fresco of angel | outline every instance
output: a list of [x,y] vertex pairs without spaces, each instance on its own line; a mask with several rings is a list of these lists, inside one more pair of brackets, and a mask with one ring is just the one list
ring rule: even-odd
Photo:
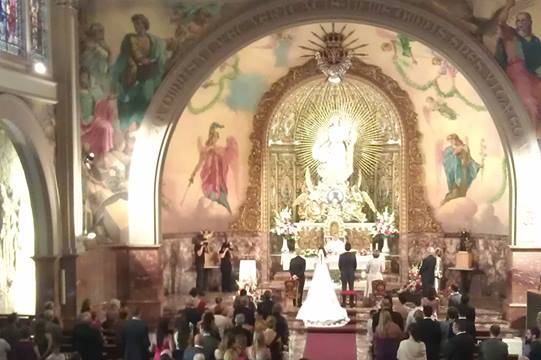
[[216,202],[226,208],[229,213],[231,213],[231,209],[228,198],[230,186],[228,182],[228,174],[231,169],[233,181],[237,182],[238,176],[238,144],[235,138],[231,136],[227,137],[225,146],[219,145],[218,142],[220,138],[219,130],[225,127],[215,121],[210,125],[207,139],[203,145],[202,141],[200,136],[198,140],[199,160],[189,178],[189,185],[194,184],[194,179],[198,172],[200,178],[203,195],[212,202]]

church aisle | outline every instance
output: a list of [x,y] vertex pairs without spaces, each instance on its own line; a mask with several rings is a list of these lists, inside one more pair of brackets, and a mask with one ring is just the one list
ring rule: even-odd
[[356,338],[356,333],[347,333],[347,334],[334,332],[324,333],[311,333],[309,332],[307,336],[306,345],[304,353],[305,357],[311,360],[325,360],[332,359],[355,360],[357,359]]

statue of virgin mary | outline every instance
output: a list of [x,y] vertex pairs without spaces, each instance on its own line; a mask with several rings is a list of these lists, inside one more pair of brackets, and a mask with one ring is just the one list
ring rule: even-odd
[[312,149],[312,155],[313,159],[319,161],[317,171],[322,183],[331,186],[346,183],[353,172],[353,166],[354,148],[357,138],[357,128],[350,122],[345,119],[340,114],[336,114],[331,117],[329,125],[327,129],[319,132]]

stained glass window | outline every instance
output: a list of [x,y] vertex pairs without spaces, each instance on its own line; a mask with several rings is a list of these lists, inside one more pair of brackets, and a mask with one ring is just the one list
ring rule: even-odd
[[30,0],[30,14],[31,48],[33,58],[42,61],[46,60],[47,54],[47,5],[46,0]]
[[25,51],[24,18],[24,4],[23,0],[0,0],[0,51],[8,52],[8,53],[16,55],[24,55]]

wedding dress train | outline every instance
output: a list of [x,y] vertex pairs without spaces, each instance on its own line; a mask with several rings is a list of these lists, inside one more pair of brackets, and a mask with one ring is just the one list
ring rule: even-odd
[[341,307],[336,293],[334,284],[332,281],[327,264],[320,257],[320,261],[316,265],[312,281],[311,281],[307,296],[298,312],[296,319],[303,321],[306,327],[338,327],[346,325],[349,321],[346,309]]

